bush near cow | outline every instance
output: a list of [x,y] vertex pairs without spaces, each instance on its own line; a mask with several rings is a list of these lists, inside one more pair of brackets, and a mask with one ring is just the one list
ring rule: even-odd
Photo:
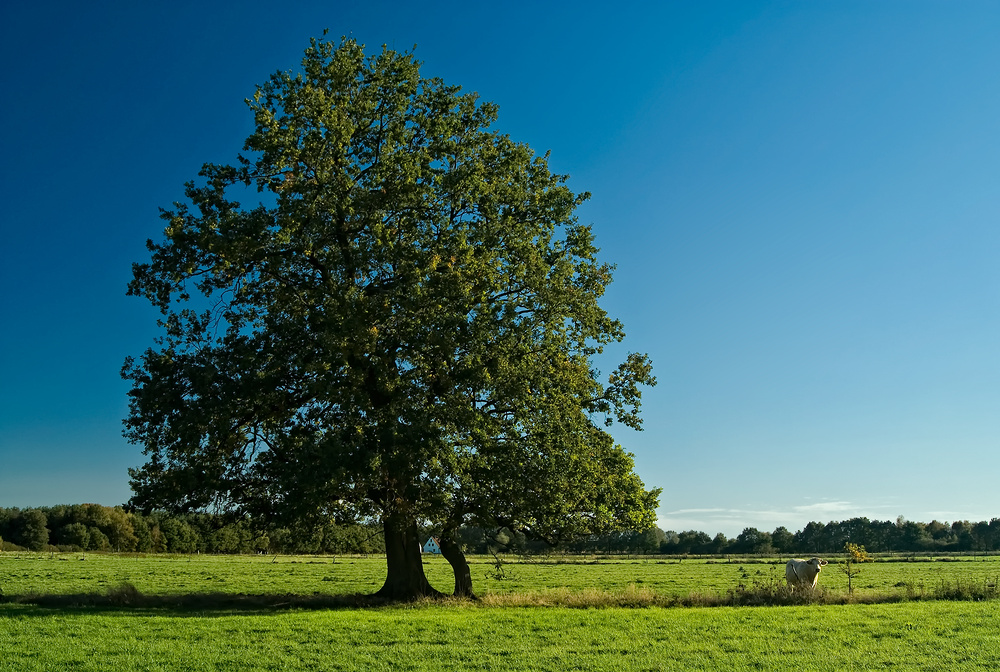
[[853,588],[852,579],[856,577],[862,572],[858,565],[867,562],[874,562],[874,558],[868,555],[863,545],[847,542],[845,545],[845,561],[840,567],[847,577],[848,581],[848,593],[853,595]]

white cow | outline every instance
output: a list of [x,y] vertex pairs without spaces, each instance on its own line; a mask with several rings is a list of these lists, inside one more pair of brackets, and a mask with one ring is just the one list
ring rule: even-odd
[[786,579],[788,584],[793,590],[797,587],[802,588],[808,587],[815,588],[818,581],[818,576],[823,566],[828,565],[827,561],[821,559],[817,557],[814,557],[807,561],[799,559],[792,559],[787,562],[786,567]]

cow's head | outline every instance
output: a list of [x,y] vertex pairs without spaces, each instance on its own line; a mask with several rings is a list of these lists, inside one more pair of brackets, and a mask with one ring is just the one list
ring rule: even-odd
[[821,571],[822,567],[828,564],[828,562],[817,557],[814,557],[808,561],[808,565],[809,564],[815,567],[817,572]]

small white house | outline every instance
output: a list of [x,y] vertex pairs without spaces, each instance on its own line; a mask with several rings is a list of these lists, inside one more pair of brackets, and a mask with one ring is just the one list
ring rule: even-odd
[[426,553],[439,554],[441,553],[441,551],[438,540],[434,537],[430,537],[426,542],[422,548],[422,552]]

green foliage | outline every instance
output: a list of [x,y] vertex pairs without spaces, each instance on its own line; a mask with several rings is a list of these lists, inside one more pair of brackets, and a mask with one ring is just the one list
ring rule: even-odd
[[90,529],[86,524],[79,522],[74,522],[63,526],[57,530],[57,539],[56,543],[60,546],[68,546],[72,548],[78,548],[81,550],[87,550],[90,546]]
[[46,549],[48,545],[50,532],[47,526],[47,517],[43,511],[36,509],[29,509],[24,511],[21,517],[21,526],[20,537],[24,546],[30,550],[34,550],[38,551]]
[[135,550],[139,552],[151,552],[153,547],[153,541],[150,526],[141,515],[129,514],[129,520],[132,526],[136,541]]
[[[285,526],[332,519],[343,524],[379,518],[386,523],[387,552],[411,564],[412,529],[425,520],[449,538],[460,525],[504,526],[553,543],[579,535],[651,527],[659,490],[647,490],[634,472],[633,460],[602,428],[614,420],[639,429],[640,386],[655,384],[648,358],[633,353],[602,382],[592,362],[607,344],[623,340],[625,331],[599,305],[613,267],[599,261],[590,228],[576,222],[574,211],[589,195],[573,193],[540,155],[493,129],[498,107],[439,80],[421,77],[414,56],[386,49],[371,57],[352,39],[336,43],[314,39],[297,74],[276,73],[248,102],[256,124],[236,165],[204,165],[201,185],[187,184],[186,201],[161,214],[166,226],[161,242],[149,241],[150,262],[135,265],[128,293],[145,297],[162,311],[163,339],[122,370],[132,386],[125,436],[143,447],[150,460],[131,472],[137,507],[178,511],[218,508]],[[261,194],[258,205],[242,206],[248,186]]]
[[769,539],[773,552],[788,555],[822,555],[842,552],[846,540],[852,540],[873,552],[883,553],[894,552],[931,553],[954,552],[992,552],[1000,549],[1000,518],[974,523],[967,521],[956,521],[950,526],[935,520],[928,523],[908,521],[901,517],[895,521],[880,521],[861,518],[825,523],[813,521],[794,534],[781,525],[770,534],[747,527],[735,540],[728,540],[721,534],[709,545],[705,540],[708,535],[697,531],[681,532],[667,531],[662,552],[672,554],[714,554],[735,553],[746,554],[770,554],[766,543]]
[[[137,513],[127,513],[119,507],[106,507],[94,504],[64,505],[21,510],[0,508],[0,531],[22,543],[8,545],[24,549],[30,539],[24,536],[25,530],[38,529],[25,522],[45,520],[55,530],[49,536],[51,550],[71,551],[75,550],[141,552],[217,552],[250,553],[268,550],[268,543],[244,521],[230,521],[208,514],[200,514],[183,517],[173,517],[159,511],[147,517]],[[322,552],[331,552],[330,547],[321,545]],[[225,548],[221,548],[223,538],[229,543]]]
[[868,562],[874,562],[874,559],[866,551],[864,546],[848,542],[844,545],[845,556],[844,561],[840,566],[841,571],[848,577],[848,592],[853,594],[853,587],[852,580],[860,574],[862,570],[857,565]]
[[794,546],[794,534],[790,532],[785,526],[778,526],[771,534],[771,543],[775,552],[780,554],[791,552]]
[[[179,516],[185,523],[166,526],[171,535],[179,532],[185,539],[173,539],[160,529],[158,522],[171,515],[159,511],[147,517],[137,512],[127,513],[119,508],[87,504],[38,508],[51,530],[50,545],[65,551],[90,549],[91,529],[96,528],[106,537],[113,551],[167,552],[169,548],[193,547],[200,553],[319,553],[323,554],[384,553],[380,527],[368,525],[337,525],[329,520],[325,524],[292,528],[270,527],[263,531],[249,522],[203,513]],[[611,554],[722,555],[741,553],[741,539],[728,540],[722,533],[711,539],[706,533],[692,530],[679,533],[651,528],[645,531],[620,531],[590,536],[553,547],[506,528],[492,529],[465,526],[457,529],[457,540],[468,553],[488,555],[491,551],[542,556],[550,553]],[[973,552],[971,530],[978,528],[989,544],[990,523],[985,521],[975,524],[959,521],[950,526],[941,525],[940,540],[946,550]],[[22,535],[24,509],[0,508],[0,535],[6,550],[25,550]],[[795,535],[780,526],[771,536],[775,551],[787,556],[810,551],[794,546]],[[867,530],[855,521],[832,522],[822,526],[826,529],[849,529],[864,538]],[[430,527],[423,529],[421,539],[434,534]],[[888,551],[897,551],[896,542],[890,539]],[[882,557],[883,562],[912,559]]]
[[89,536],[89,548],[98,551],[107,551],[111,549],[110,539],[98,528],[91,528]]
[[763,532],[753,527],[749,527],[744,529],[730,545],[729,550],[734,553],[764,555],[768,555],[773,553],[771,533]]

